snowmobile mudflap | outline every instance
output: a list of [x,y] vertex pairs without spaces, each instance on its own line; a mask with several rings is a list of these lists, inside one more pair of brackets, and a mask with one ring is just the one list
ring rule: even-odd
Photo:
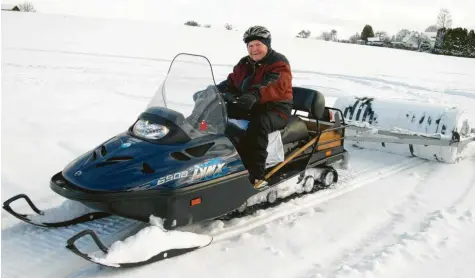
[[29,197],[25,194],[19,194],[7,200],[3,204],[3,209],[8,212],[12,215],[21,220],[30,224],[42,227],[48,227],[52,228],[63,227],[86,222],[110,216],[111,214],[103,212],[94,212],[85,214],[68,220],[57,222],[44,222],[32,219],[32,215],[26,214],[21,214],[13,210],[10,205],[13,202],[19,199],[25,199],[25,200],[33,211],[38,215],[44,215],[44,211],[42,211],[36,207]]
[[95,260],[88,254],[79,251],[75,244],[77,240],[87,235],[90,235],[97,246],[101,251],[107,254],[109,250],[92,230],[85,230],[81,232],[70,238],[67,242],[66,248],[67,248],[77,255],[90,262],[100,265],[108,267],[121,268],[126,268],[142,266],[148,264],[154,263],[163,260],[168,259],[182,255],[210,245],[212,241],[212,237],[206,245],[201,246],[197,246],[185,248],[178,248],[162,251],[146,260],[142,261],[120,263],[120,262],[108,264],[105,264]]

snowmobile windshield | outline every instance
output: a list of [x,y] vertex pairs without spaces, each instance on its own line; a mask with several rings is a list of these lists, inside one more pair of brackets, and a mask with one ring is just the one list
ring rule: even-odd
[[[173,59],[166,77],[164,81],[148,105],[146,109],[157,108],[166,108],[165,110],[174,115],[167,119],[178,126],[192,139],[203,136],[213,134],[223,134],[227,123],[227,115],[225,103],[220,94],[215,83],[211,64],[206,57],[192,54],[179,54]],[[167,130],[164,126],[162,130]]]

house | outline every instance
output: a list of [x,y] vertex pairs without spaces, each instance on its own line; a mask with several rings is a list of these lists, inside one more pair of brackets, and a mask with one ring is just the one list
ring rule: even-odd
[[402,42],[398,41],[394,42],[392,42],[390,43],[390,47],[394,48],[403,49],[405,48],[404,44]]
[[384,42],[378,37],[369,37],[367,39],[367,43],[365,44],[369,45],[378,46],[383,46],[384,44]]
[[410,49],[417,49],[419,48],[420,40],[420,33],[418,32],[412,31],[403,38],[401,42],[404,47]]
[[4,11],[20,11],[20,10],[17,5],[11,4],[1,4],[1,10]]
[[407,35],[402,39],[402,43],[406,49],[407,48],[422,51],[429,51],[434,48],[436,41],[437,36],[437,32],[415,32],[413,31]]
[[434,48],[437,38],[437,32],[422,32],[421,34],[422,40],[423,42],[427,42],[431,47],[432,48]]

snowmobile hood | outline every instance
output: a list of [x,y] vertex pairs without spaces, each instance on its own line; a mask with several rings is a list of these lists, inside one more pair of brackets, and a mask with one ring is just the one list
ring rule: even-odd
[[[160,150],[156,145],[131,136],[125,133],[123,133],[112,138],[68,164],[62,171],[63,176],[71,183],[84,189],[98,191],[121,191],[138,183],[146,182],[155,171],[152,167],[156,168],[154,157],[159,156],[163,159],[162,153],[168,153],[173,148],[166,145],[160,145]],[[161,165],[164,169],[167,165]]]
[[62,173],[64,177],[71,183],[84,189],[96,191],[123,191],[141,184],[149,183],[157,173],[172,171],[171,168],[177,166],[169,161],[166,161],[174,159],[168,155],[177,147],[170,145],[157,145],[131,136],[125,133],[123,133],[109,140],[78,158],[65,167]]
[[[84,190],[106,192],[142,191],[155,189],[164,190],[176,189],[238,171],[243,170],[243,166],[238,154],[226,138],[222,137],[213,137],[196,139],[189,143],[181,144],[156,144],[136,138],[126,133],[122,133],[88,152],[66,166],[62,172],[63,177],[70,183]],[[204,155],[209,149],[213,156]],[[221,151],[213,151],[213,147],[219,148]],[[185,156],[184,152],[191,153]]]

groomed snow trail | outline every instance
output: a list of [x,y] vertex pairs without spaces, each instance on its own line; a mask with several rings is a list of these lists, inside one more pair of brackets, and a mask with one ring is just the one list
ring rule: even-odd
[[[111,217],[70,227],[55,229],[48,229],[36,227],[23,223],[18,224],[4,231],[2,249],[5,256],[2,265],[6,277],[20,277],[39,269],[49,269],[45,272],[46,277],[54,273],[63,273],[69,276],[77,276],[83,273],[94,272],[98,267],[78,257],[65,248],[66,240],[83,229],[91,229],[97,232],[100,239],[109,244],[116,240],[122,239],[136,232],[138,228],[144,226],[135,221],[117,217]],[[199,233],[206,233],[215,236],[214,244],[235,237],[276,220],[323,203],[371,182],[397,173],[403,170],[426,163],[424,160],[386,154],[380,154],[385,157],[386,164],[381,164],[371,159],[372,151],[354,149],[351,153],[353,166],[348,170],[339,170],[340,178],[335,187],[297,198],[270,209],[258,211],[253,215],[228,221],[215,220],[203,225],[197,225],[183,228],[182,230],[189,230]],[[95,250],[89,237],[77,241],[80,250]],[[296,178],[288,180],[288,184],[296,182]],[[14,251],[9,255],[10,250]]]
[[[109,243],[133,232],[139,227],[135,221],[119,217],[115,216],[63,228],[45,228],[33,226],[25,223],[20,223],[2,231],[2,277],[27,277],[36,272],[35,277],[57,277],[60,272],[62,277],[75,273],[76,270],[82,267],[86,267],[88,263],[68,250],[65,246],[68,239],[84,229],[92,229],[97,232],[99,237],[104,239]],[[78,249],[83,250],[93,250],[91,245],[92,241],[87,241],[82,239],[77,242]]]

